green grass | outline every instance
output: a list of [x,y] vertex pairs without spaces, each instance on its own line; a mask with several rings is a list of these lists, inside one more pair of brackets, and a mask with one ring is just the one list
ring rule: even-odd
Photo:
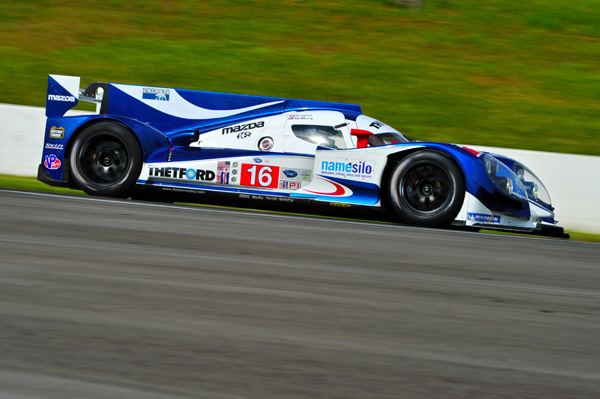
[[[45,192],[64,193],[68,194],[87,195],[82,191],[63,188],[52,187],[38,181],[32,177],[22,177],[0,174],[0,187],[8,189],[24,190]],[[596,242],[600,242],[600,235],[574,232],[569,231],[572,240],[579,241]],[[275,212],[272,210],[249,209],[236,207],[235,209],[240,209],[256,211]],[[492,234],[513,234],[486,230],[485,233]],[[303,214],[287,212],[275,211],[277,213],[296,215],[306,215]],[[213,207],[216,205],[206,204],[189,204],[192,205],[197,205],[202,206]],[[327,216],[314,214],[310,216],[319,217],[329,217]],[[374,221],[380,223],[383,221],[377,220]],[[342,219],[351,220],[346,217]]]
[[404,9],[392,0],[295,0],[117,1],[84,0],[77,2],[27,0],[0,5],[0,82],[2,102],[44,106],[47,74],[81,75],[83,86],[96,80],[250,94],[360,103],[364,113],[382,120],[418,139],[595,155],[600,155],[600,13],[597,0],[531,0],[523,3],[510,0],[425,0],[422,9]]
[[57,187],[51,187],[39,181],[34,177],[26,177],[6,175],[0,175],[0,187],[9,189],[24,190],[46,192],[60,193],[71,194],[86,195],[83,191]]

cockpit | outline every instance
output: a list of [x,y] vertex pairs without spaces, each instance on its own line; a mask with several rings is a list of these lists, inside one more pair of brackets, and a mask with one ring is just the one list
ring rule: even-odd
[[292,130],[295,136],[303,140],[319,145],[319,146],[334,149],[346,149],[347,147],[346,142],[344,138],[343,133],[340,129],[336,129],[332,126],[312,125],[292,125]]
[[[292,130],[295,136],[303,140],[317,145],[323,147],[334,149],[344,149],[349,148],[346,142],[342,129],[337,129],[333,126],[321,125],[298,125],[292,125]],[[351,129],[352,145],[350,148],[360,148],[381,146],[414,141],[398,132],[373,133],[367,130],[355,129]]]

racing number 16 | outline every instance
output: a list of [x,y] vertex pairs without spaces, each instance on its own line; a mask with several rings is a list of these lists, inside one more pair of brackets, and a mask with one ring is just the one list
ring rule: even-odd
[[279,167],[277,166],[260,165],[252,164],[242,164],[240,184],[246,186],[256,186],[264,188],[278,188],[279,180]]

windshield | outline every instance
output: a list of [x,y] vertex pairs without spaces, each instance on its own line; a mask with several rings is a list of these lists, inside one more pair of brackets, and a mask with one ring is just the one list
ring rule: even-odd
[[325,147],[335,149],[344,149],[347,147],[341,130],[338,130],[331,126],[313,125],[293,125],[292,130],[295,136],[303,140]]
[[368,146],[371,147],[388,145],[393,144],[409,142],[414,141],[398,132],[387,132],[385,133],[380,133],[369,136],[368,141]]

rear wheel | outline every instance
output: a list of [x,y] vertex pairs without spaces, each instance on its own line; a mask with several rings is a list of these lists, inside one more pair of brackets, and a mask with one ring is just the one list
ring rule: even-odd
[[76,138],[70,153],[70,163],[73,180],[82,190],[91,195],[124,197],[131,191],[140,173],[142,164],[142,157],[139,145],[132,133],[124,127],[118,124],[109,122],[103,122],[91,126],[83,130]]
[[443,154],[431,151],[421,151],[410,155],[401,161],[393,170],[389,182],[390,202],[397,215],[406,223],[419,226],[441,226],[448,225],[453,221],[460,210],[464,199],[465,183],[461,170],[453,161]]

